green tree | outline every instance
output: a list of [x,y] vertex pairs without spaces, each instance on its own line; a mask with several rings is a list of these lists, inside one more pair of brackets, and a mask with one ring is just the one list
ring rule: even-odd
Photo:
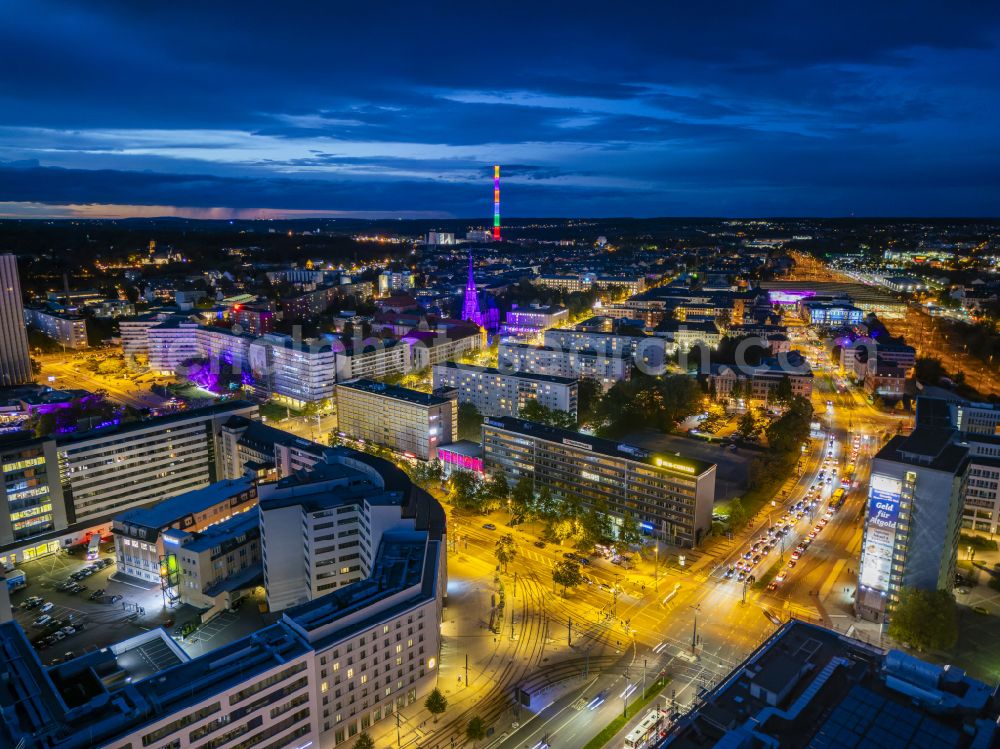
[[472,472],[461,470],[454,470],[449,477],[449,484],[452,494],[452,501],[457,507],[479,511],[482,507],[482,498],[480,494],[480,481]]
[[353,749],[375,749],[374,741],[365,733],[358,734],[358,736],[353,745]]
[[479,741],[486,737],[486,725],[482,718],[477,715],[472,717],[466,725],[465,734],[467,739],[473,742],[473,747]]
[[747,410],[739,418],[736,431],[744,440],[749,438],[759,431],[757,424],[757,419],[751,410]]
[[435,687],[428,696],[425,701],[424,706],[434,717],[434,722],[437,722],[439,715],[444,713],[447,709],[448,705],[447,699],[439,689]]
[[747,521],[746,511],[740,498],[734,498],[729,504],[729,523],[731,531],[742,527]]
[[503,472],[497,471],[487,478],[484,485],[484,490],[491,499],[500,502],[502,502],[510,496],[509,486]]
[[527,476],[522,475],[509,493],[509,502],[512,524],[522,523],[531,510],[534,500],[532,480]]
[[790,455],[798,452],[803,444],[809,439],[811,421],[813,413],[811,404],[800,396],[793,396],[785,413],[766,428],[766,434],[769,446],[774,453],[781,455]]
[[638,522],[632,513],[627,511],[624,516],[622,523],[619,527],[617,537],[615,541],[615,548],[620,554],[625,553],[630,549],[642,543],[642,534]]
[[790,402],[793,396],[793,391],[791,381],[788,375],[784,374],[775,386],[774,399],[778,404],[786,405]]
[[597,380],[585,377],[579,379],[578,384],[577,396],[578,410],[578,420],[580,424],[588,423],[593,419],[594,413],[602,396],[603,392],[602,386]]
[[580,565],[570,560],[561,560],[553,566],[552,578],[555,583],[563,587],[563,597],[565,597],[568,589],[578,587],[583,581],[583,577],[580,569]]
[[468,440],[476,442],[480,442],[483,416],[472,403],[460,403],[458,409],[458,435],[460,440]]
[[940,359],[932,357],[922,357],[916,359],[915,363],[914,374],[915,378],[920,381],[932,385],[936,385],[941,378],[948,376]]
[[509,563],[516,557],[517,553],[513,536],[507,532],[496,541],[494,554],[498,562],[502,567],[505,573]]
[[908,587],[904,587],[900,592],[900,599],[891,612],[888,630],[889,636],[898,641],[909,644],[920,650],[947,650],[955,645],[958,635],[957,609],[954,598],[950,592],[941,590],[932,591]]

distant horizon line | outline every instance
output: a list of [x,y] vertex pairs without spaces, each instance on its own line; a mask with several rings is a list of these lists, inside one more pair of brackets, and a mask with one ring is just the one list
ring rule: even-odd
[[[150,205],[55,203],[11,201],[0,201],[0,221],[103,221],[148,220],[221,221],[286,222],[311,220],[398,221],[482,221],[483,228],[492,228],[492,217],[464,216],[442,211],[408,211],[375,210],[363,211],[257,208],[242,208]],[[639,221],[664,220],[739,221],[866,220],[895,221],[1000,221],[1000,215],[964,216],[932,215],[889,215],[852,213],[836,215],[778,214],[712,215],[708,214],[610,215],[603,216],[569,215],[512,216],[503,220],[503,225],[542,220],[574,221],[579,220],[604,221],[620,220]]]

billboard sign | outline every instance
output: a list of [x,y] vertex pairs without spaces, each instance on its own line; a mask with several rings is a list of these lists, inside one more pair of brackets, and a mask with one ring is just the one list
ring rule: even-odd
[[871,478],[861,563],[860,582],[862,586],[884,592],[888,590],[898,521],[902,481],[885,475],[874,474]]

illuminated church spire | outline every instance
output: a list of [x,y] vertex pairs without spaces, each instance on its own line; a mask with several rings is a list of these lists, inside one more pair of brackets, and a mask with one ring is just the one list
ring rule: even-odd
[[482,328],[484,324],[482,312],[480,308],[477,290],[474,277],[472,255],[470,251],[469,256],[468,277],[463,299],[463,306],[461,315],[461,319],[474,322]]

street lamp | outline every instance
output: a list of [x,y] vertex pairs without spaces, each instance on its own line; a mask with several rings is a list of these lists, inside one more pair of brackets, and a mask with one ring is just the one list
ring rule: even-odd
[[694,617],[691,646],[692,653],[696,652],[698,637],[697,631],[698,623],[698,614],[700,610],[700,603],[690,606],[694,611]]

